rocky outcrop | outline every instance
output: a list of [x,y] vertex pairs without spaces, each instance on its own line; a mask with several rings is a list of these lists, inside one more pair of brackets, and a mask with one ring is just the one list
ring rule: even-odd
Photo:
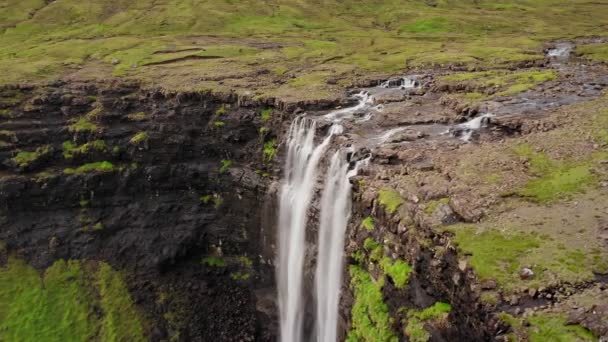
[[57,83],[42,87],[22,86],[2,89],[0,99],[3,116],[0,122],[3,138],[0,154],[2,176],[0,180],[0,238],[9,249],[41,270],[59,259],[85,259],[106,261],[129,274],[131,292],[155,326],[149,333],[151,340],[167,339],[213,341],[241,341],[268,340],[273,334],[273,310],[258,311],[255,290],[274,287],[270,226],[262,226],[263,201],[269,181],[273,152],[264,156],[262,148],[273,149],[274,130],[282,115],[277,111],[262,119],[260,112],[268,107],[229,94],[195,93],[168,93],[154,89],[141,89],[137,83]]

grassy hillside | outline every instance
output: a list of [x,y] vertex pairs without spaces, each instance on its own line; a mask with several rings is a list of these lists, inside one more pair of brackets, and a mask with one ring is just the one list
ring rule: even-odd
[[140,78],[170,88],[234,88],[241,91],[253,90],[256,95],[277,95],[290,98],[294,91],[306,91],[310,97],[327,96],[333,89],[326,84],[327,79],[335,77],[343,84],[369,72],[392,73],[413,66],[458,63],[492,65],[541,58],[542,42],[552,39],[583,36],[606,35],[608,31],[608,2],[585,0],[492,0],[311,0],[92,0],[88,1],[70,0],[0,0],[0,64],[1,84],[54,78],[66,74],[86,78],[116,76]]

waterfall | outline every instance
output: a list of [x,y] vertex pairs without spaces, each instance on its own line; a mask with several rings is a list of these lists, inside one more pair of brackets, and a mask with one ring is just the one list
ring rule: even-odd
[[351,187],[349,178],[357,173],[359,161],[354,169],[349,171],[349,166],[341,152],[337,151],[333,155],[329,169],[327,173],[321,201],[321,208],[320,224],[318,236],[318,253],[315,277],[317,336],[317,342],[337,342],[337,331],[340,290],[342,282],[342,261],[344,246],[344,236],[351,212],[351,199],[350,195]]
[[279,216],[279,239],[278,284],[281,333],[281,341],[298,342],[302,341],[302,328],[304,315],[303,294],[303,279],[306,244],[305,234],[307,222],[307,213],[313,197],[314,188],[317,176],[317,168],[320,160],[328,146],[333,135],[341,133],[342,129],[341,125],[333,125],[328,134],[321,143],[315,146],[314,140],[316,128],[316,123],[312,120],[300,116],[293,122],[289,132],[287,157],[284,182],[280,193]]
[[314,198],[315,188],[320,161],[325,155],[332,137],[342,133],[343,129],[337,122],[348,119],[354,119],[354,112],[372,110],[373,99],[366,93],[362,92],[353,96],[360,101],[356,106],[327,113],[322,119],[333,123],[328,133],[319,144],[315,144],[316,121],[305,117],[298,117],[293,121],[288,135],[285,173],[280,194],[278,233],[279,237],[277,277],[279,300],[281,342],[301,342],[305,335],[320,342],[337,342],[338,310],[342,280],[342,269],[345,232],[351,212],[351,185],[348,179],[356,174],[359,165],[366,161],[359,161],[351,168],[346,158],[344,151],[338,150],[332,156],[325,174],[321,197],[318,239],[318,251],[315,276],[314,291],[316,314],[315,320],[316,328],[313,332],[303,332],[304,312],[308,303],[304,303],[304,263],[306,255],[306,232],[308,224],[308,211]]

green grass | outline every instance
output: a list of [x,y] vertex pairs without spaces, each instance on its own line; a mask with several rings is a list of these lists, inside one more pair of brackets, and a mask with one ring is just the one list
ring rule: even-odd
[[[519,0],[515,3],[493,0],[476,3],[463,0],[437,2],[436,6],[428,6],[424,1],[389,1],[362,3],[354,0],[314,2],[287,0],[279,2],[222,0],[206,2],[190,2],[177,0],[87,1],[66,0],[46,5],[40,0],[5,0],[0,15],[0,29],[6,29],[0,37],[0,69],[3,84],[52,79],[75,70],[90,77],[133,77],[168,87],[198,87],[250,91],[249,82],[241,82],[239,77],[217,77],[247,75],[261,89],[254,94],[292,96],[300,81],[307,85],[302,89],[315,89],[315,95],[335,93],[325,82],[330,77],[344,78],[347,83],[357,77],[356,72],[398,72],[407,66],[425,66],[459,63],[487,66],[499,66],[519,61],[542,58],[542,41],[581,36],[602,36],[608,15],[596,4],[583,0],[564,1],[554,0]],[[273,82],[276,77],[288,82],[291,76],[297,76],[295,84]],[[272,48],[259,48],[259,42],[283,44]],[[570,23],[564,29],[562,22]],[[267,73],[250,73],[259,70]]]
[[375,341],[382,342],[389,341],[391,342],[399,340],[391,328],[392,320],[389,314],[387,305],[384,301],[382,290],[384,284],[383,279],[376,281],[369,274],[359,266],[351,265],[349,271],[351,279],[350,284],[354,294],[354,302],[352,307],[351,316],[352,322],[351,329],[348,334],[347,341],[351,342],[358,341]]
[[144,112],[136,112],[134,113],[128,114],[127,117],[130,121],[138,122],[146,120],[148,117],[146,113]]
[[141,317],[130,296],[124,280],[123,275],[113,270],[108,264],[100,263],[99,269],[97,273],[96,282],[100,297],[100,306],[104,313],[104,318],[101,323],[101,331],[100,333],[102,341],[146,341]]
[[105,141],[101,140],[96,140],[89,142],[79,146],[74,143],[70,141],[67,141],[62,144],[63,150],[63,155],[65,159],[71,159],[77,155],[85,155],[92,151],[105,152],[108,150],[108,146],[106,145]]
[[273,111],[271,108],[266,108],[268,109],[263,109],[260,113],[261,119],[263,123],[267,122],[271,119]]
[[43,276],[20,259],[10,257],[6,266],[0,268],[0,339],[8,341],[81,341],[99,340],[110,341],[144,341],[143,320],[135,308],[121,276],[107,264],[99,263],[99,270],[94,272],[82,262],[72,260],[68,261],[59,260],[46,270]]
[[98,162],[85,164],[75,169],[73,168],[66,168],[64,171],[65,174],[72,175],[77,175],[92,172],[112,172],[116,170],[116,169],[112,163],[107,161],[101,161],[103,162]]
[[149,134],[146,132],[144,131],[136,133],[129,141],[131,144],[138,145],[147,142],[149,139]]
[[274,159],[277,153],[276,141],[277,140],[273,139],[264,143],[263,154],[263,159],[265,163],[271,163]]
[[203,258],[201,263],[208,266],[215,267],[224,267],[227,265],[225,260],[219,257],[215,256],[210,256]]
[[579,192],[583,190],[596,179],[590,171],[590,164],[586,162],[581,164],[562,160],[558,161],[551,160],[546,154],[534,151],[531,146],[525,144],[515,147],[515,153],[521,157],[527,158],[529,163],[529,169],[536,178],[532,180],[522,189],[518,191],[518,194],[538,202],[548,202],[563,198],[573,193]]
[[[600,255],[593,255],[571,247],[566,247],[561,240],[552,238],[548,236],[521,232],[527,227],[514,227],[506,226],[499,229],[484,229],[478,231],[475,227],[465,226],[458,226],[447,229],[455,234],[454,240],[463,254],[468,256],[468,262],[475,271],[480,280],[495,279],[503,293],[509,293],[526,288],[536,288],[550,284],[554,285],[563,282],[575,283],[587,281],[594,279],[594,270],[605,270],[606,264]],[[526,280],[520,278],[519,273],[524,266],[533,269],[534,278]]]
[[554,341],[558,342],[581,341],[596,341],[596,339],[591,332],[579,325],[566,325],[566,319],[560,315],[554,314],[538,314],[527,318],[531,326],[527,328],[529,340],[531,342],[539,342]]
[[520,234],[514,234],[508,235],[492,230],[485,231],[477,234],[473,228],[464,227],[456,229],[456,234],[455,241],[463,252],[470,254],[469,262],[476,272],[480,279],[495,279],[500,285],[508,285],[510,281],[517,276],[521,266],[521,258],[532,250],[541,247],[541,241],[535,236]]
[[389,213],[393,213],[405,202],[399,193],[392,189],[386,188],[379,191],[379,202],[385,209]]
[[385,274],[389,276],[393,281],[396,288],[400,289],[404,288],[407,284],[412,270],[411,266],[405,262],[401,260],[397,260],[393,262],[389,257],[385,257],[381,260],[380,264]]
[[230,277],[234,280],[240,281],[244,281],[249,280],[251,276],[249,273],[239,272],[234,272],[230,274]]
[[451,305],[449,303],[437,302],[435,304],[422,310],[409,310],[407,314],[407,324],[405,329],[405,333],[409,341],[414,342],[426,342],[430,340],[431,335],[424,327],[424,322],[440,319],[445,319],[452,309]]
[[363,227],[368,231],[373,231],[375,227],[374,220],[371,216],[369,216],[362,220],[361,225]]
[[38,148],[34,151],[21,151],[14,157],[11,159],[20,167],[26,167],[40,158],[50,153],[50,146],[43,146]]
[[225,160],[221,160],[221,165],[219,171],[220,174],[226,173],[232,165],[232,161],[224,159]]
[[592,60],[603,62],[608,62],[608,43],[602,43],[600,44],[591,44],[578,46],[576,49],[576,52]]
[[72,123],[68,128],[70,132],[74,133],[85,132],[94,132],[98,130],[98,126],[89,120],[90,119],[86,117],[82,117],[77,120],[73,120]]
[[220,116],[224,115],[227,111],[227,109],[225,105],[223,104],[216,110],[215,115],[219,117]]
[[[440,79],[447,82],[467,82],[476,86],[480,89],[484,89],[490,87],[498,87],[498,91],[492,96],[508,96],[517,94],[531,89],[537,85],[549,81],[553,80],[558,76],[552,71],[519,71],[515,72],[508,70],[493,70],[489,71],[462,73],[457,73],[441,77]],[[478,93],[466,93],[465,98],[470,101],[484,100],[493,97]]]

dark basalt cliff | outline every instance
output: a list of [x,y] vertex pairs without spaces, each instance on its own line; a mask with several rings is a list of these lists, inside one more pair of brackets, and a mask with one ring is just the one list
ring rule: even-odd
[[[269,160],[264,161],[262,150],[265,141],[271,141],[273,118],[261,118],[262,105],[250,105],[232,95],[218,95],[205,92],[168,94],[126,83],[58,83],[43,87],[10,87],[2,89],[0,98],[5,116],[0,123],[4,141],[0,154],[3,161],[0,183],[1,226],[0,235],[8,249],[41,270],[59,259],[103,260],[127,272],[130,289],[136,303],[142,306],[153,326],[150,330],[152,340],[169,339],[219,341],[267,340],[272,336],[273,306],[253,292],[274,287],[270,230],[263,218]],[[217,256],[222,258],[222,266],[212,262]]]

